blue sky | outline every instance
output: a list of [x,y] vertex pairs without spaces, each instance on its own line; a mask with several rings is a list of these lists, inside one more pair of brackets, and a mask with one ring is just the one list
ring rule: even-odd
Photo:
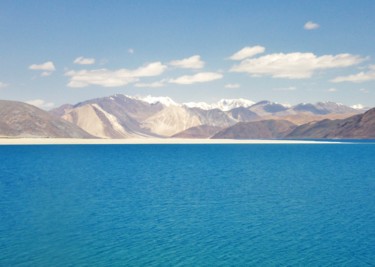
[[254,101],[269,100],[292,104],[303,102],[334,101],[349,105],[360,104],[367,106],[375,106],[375,14],[375,1],[333,1],[192,1],[160,1],[32,1],[2,0],[0,4],[0,99],[30,101],[46,109],[66,103],[75,103],[88,99],[115,94],[169,96],[179,102],[199,101],[214,102],[222,98],[246,98]]

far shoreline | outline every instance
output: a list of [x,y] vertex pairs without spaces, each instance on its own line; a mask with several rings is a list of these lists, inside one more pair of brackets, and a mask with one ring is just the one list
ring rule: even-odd
[[322,140],[317,141],[315,140],[289,140],[267,139],[198,139],[176,138],[151,138],[129,139],[88,139],[66,138],[26,138],[18,137],[20,138],[8,137],[0,137],[0,145],[122,145],[142,145],[163,144],[167,145],[188,144],[336,144],[343,143],[339,140],[335,141],[329,140],[326,141]]

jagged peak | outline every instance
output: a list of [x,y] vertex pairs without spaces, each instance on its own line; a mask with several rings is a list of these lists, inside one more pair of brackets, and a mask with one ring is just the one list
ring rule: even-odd
[[262,100],[258,102],[253,105],[265,105],[270,104],[273,102],[266,100]]
[[234,108],[243,107],[248,107],[252,106],[255,102],[252,101],[247,99],[242,98],[239,98],[235,99],[222,99],[218,101],[215,103],[209,104],[205,102],[189,102],[182,104],[184,105],[191,108],[198,108],[206,110],[217,109],[223,110],[224,111],[228,111]]
[[261,100],[263,101],[260,101],[254,104],[254,106],[258,106],[273,105],[280,105],[286,108],[290,108],[292,106],[289,104],[284,104],[277,102],[265,100]]
[[216,108],[222,109],[220,110],[226,111],[230,110],[234,108],[241,107],[249,107],[255,104],[256,103],[252,101],[247,99],[241,98],[237,98],[239,99],[222,99],[220,100],[215,104],[212,105]]
[[351,106],[350,107],[356,110],[365,111],[370,109],[370,108],[365,106],[361,104],[355,104]]
[[340,106],[344,106],[344,104],[331,101],[324,101],[320,102],[317,102],[316,105],[331,105]]
[[137,97],[134,99],[140,100],[146,102],[150,104],[154,104],[158,103],[163,104],[163,105],[168,107],[171,106],[179,106],[179,104],[177,103],[169,97],[165,96],[160,96],[156,97],[149,95],[148,95],[144,97]]
[[183,105],[189,108],[199,108],[205,110],[209,110],[213,109],[213,106],[212,105],[205,102],[186,102],[188,103],[183,103]]

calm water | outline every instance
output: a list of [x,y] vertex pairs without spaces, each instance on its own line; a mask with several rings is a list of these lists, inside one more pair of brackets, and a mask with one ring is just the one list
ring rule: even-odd
[[283,266],[287,265],[318,266],[326,265],[375,266],[375,144],[344,144],[340,145],[120,145],[44,146],[0,146],[0,266]]

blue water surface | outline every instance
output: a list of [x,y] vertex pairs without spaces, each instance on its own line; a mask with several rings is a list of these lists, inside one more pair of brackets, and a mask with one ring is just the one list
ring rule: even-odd
[[358,144],[268,145],[84,145],[0,146],[0,266],[344,266],[375,266],[375,144]]

